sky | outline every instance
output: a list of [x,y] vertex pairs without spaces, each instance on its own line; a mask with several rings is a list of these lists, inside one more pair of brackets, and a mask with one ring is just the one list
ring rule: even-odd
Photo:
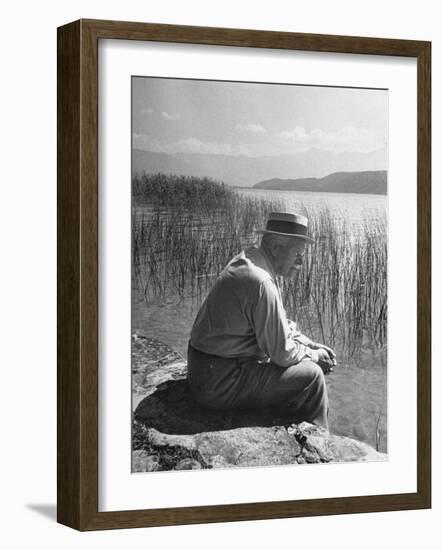
[[290,85],[284,84],[249,83],[144,77],[132,77],[132,116],[133,148],[149,151],[169,153],[202,153],[236,155],[244,155],[254,157],[301,153],[316,149],[339,153],[352,152],[366,153],[385,148],[388,140],[388,90],[381,90]]

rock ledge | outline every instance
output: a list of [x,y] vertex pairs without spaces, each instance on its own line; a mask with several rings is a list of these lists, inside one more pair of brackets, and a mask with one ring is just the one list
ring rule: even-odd
[[133,333],[132,346],[133,430],[132,472],[266,466],[313,463],[385,461],[388,455],[380,453],[365,443],[346,437],[334,435],[321,428],[306,422],[296,425],[288,418],[273,410],[262,409],[228,413],[208,411],[195,403],[187,388],[186,376],[187,368],[186,362],[168,346],[155,339],[144,336],[140,330]]

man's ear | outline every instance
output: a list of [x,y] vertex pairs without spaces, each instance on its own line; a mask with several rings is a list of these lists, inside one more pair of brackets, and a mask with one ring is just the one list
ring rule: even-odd
[[281,240],[277,239],[273,241],[273,251],[274,256],[279,256],[285,249],[285,245]]
[[278,243],[276,239],[271,239],[269,242],[270,247],[270,251],[272,256],[273,257],[277,256],[279,245],[278,247]]

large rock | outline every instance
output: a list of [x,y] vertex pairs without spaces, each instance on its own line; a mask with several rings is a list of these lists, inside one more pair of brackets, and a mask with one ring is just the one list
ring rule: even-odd
[[281,412],[270,409],[251,410],[227,413],[210,411],[195,403],[187,387],[186,374],[187,369],[186,362],[168,346],[137,331],[133,334],[132,349],[133,396],[133,471],[147,471],[280,465],[310,463],[386,460],[386,455],[379,453],[366,444],[347,437],[337,436],[309,423],[293,424],[293,418],[282,416]]

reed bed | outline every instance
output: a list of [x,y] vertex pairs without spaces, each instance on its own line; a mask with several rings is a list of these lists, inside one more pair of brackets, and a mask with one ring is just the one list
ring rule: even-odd
[[[147,301],[161,297],[195,300],[201,302],[221,270],[234,255],[257,241],[255,230],[263,227],[269,211],[285,208],[280,202],[242,196],[221,184],[208,179],[158,175],[134,178],[132,230],[133,287],[144,295]],[[303,268],[292,281],[280,281],[284,303],[289,316],[299,322],[301,329],[313,338],[330,344],[350,358],[359,354],[364,346],[373,349],[386,349],[387,307],[387,237],[385,216],[368,220],[356,231],[342,218],[338,218],[324,207],[307,213],[315,244],[308,247]]]
[[288,314],[300,322],[300,328],[315,339],[329,343],[332,347],[337,347],[349,357],[360,354],[364,346],[373,349],[386,349],[387,341],[387,234],[385,217],[380,217],[373,220],[365,220],[363,227],[356,232],[347,223],[345,219],[337,220],[328,209],[323,208],[315,212],[310,211],[310,222],[315,243],[307,249],[303,269],[298,272],[294,280],[281,282],[283,297]]
[[202,213],[209,214],[214,210],[231,208],[236,198],[235,192],[221,182],[207,178],[200,178],[159,173],[155,174],[149,174],[143,173],[140,177],[137,173],[132,180],[132,195],[134,203],[138,205],[147,205],[172,209],[188,209]]

